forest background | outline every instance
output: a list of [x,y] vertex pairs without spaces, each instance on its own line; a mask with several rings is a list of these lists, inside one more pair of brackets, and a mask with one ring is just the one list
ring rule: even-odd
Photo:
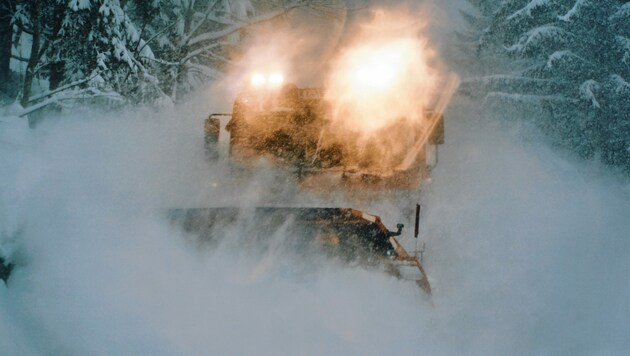
[[[363,5],[334,0],[119,0],[3,0],[0,4],[0,105],[31,121],[49,111],[70,111],[79,105],[105,105],[110,108],[136,106],[160,107],[177,105],[194,92],[220,79],[234,60],[243,54],[243,45],[260,24],[286,19],[296,10],[309,11],[319,17],[333,17],[361,10]],[[459,94],[471,97],[498,115],[503,121],[517,124],[531,134],[545,137],[548,143],[579,158],[597,161],[628,174],[630,168],[630,2],[615,0],[468,0],[458,3],[462,23],[447,44],[442,44],[442,57],[463,79]]]

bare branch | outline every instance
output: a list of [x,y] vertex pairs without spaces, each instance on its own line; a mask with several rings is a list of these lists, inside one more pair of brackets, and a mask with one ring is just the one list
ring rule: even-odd
[[296,0],[283,8],[275,10],[253,18],[246,22],[234,25],[222,30],[202,34],[189,40],[188,44],[193,45],[202,42],[213,41],[219,39],[236,32],[243,28],[259,23],[260,23],[274,19],[287,13],[294,9],[307,5],[305,1],[301,0]]
[[18,60],[18,61],[27,62],[29,61],[29,58],[27,58],[19,56],[13,54],[12,53],[11,58]]
[[100,72],[96,73],[88,78],[85,78],[81,80],[61,86],[56,89],[34,97],[30,98],[29,103],[33,102],[38,101],[44,98],[49,97],[55,94],[60,92],[80,85],[88,82],[100,74]]
[[176,62],[171,62],[163,60],[157,58],[153,58],[144,56],[139,57],[141,58],[156,62],[157,63],[170,66],[180,66],[181,64],[182,63]]
[[194,34],[205,21],[206,21],[212,10],[218,2],[218,0],[214,0],[216,1],[209,3],[202,19],[195,25],[193,27],[188,34],[186,34],[182,40],[181,44],[187,44],[188,42]]
[[176,25],[177,22],[174,22],[172,23],[156,33],[156,34],[146,41],[145,42],[138,50],[137,53],[142,53],[142,51],[148,44],[167,31],[175,25]]
[[87,88],[71,93],[60,93],[60,95],[54,96],[37,104],[29,106],[16,116],[23,117],[47,106],[69,100],[82,100],[88,98],[107,98],[123,102],[124,98],[119,94],[114,92],[102,92],[93,88]]
[[184,63],[197,56],[213,48],[214,48],[227,44],[223,42],[216,42],[205,46],[201,47],[195,50],[191,51],[182,59],[182,63]]

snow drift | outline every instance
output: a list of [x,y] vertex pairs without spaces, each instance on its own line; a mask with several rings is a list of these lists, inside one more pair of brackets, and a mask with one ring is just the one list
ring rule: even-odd
[[[64,117],[29,132],[19,120],[3,117],[0,147],[0,222],[2,250],[18,264],[8,286],[0,285],[0,354],[296,354],[506,354],[621,354],[629,349],[630,289],[627,285],[630,195],[627,181],[588,164],[569,161],[534,143],[524,143],[461,100],[445,114],[447,142],[440,154],[440,162],[424,194],[423,236],[429,246],[426,264],[434,286],[434,307],[422,301],[414,284],[357,268],[307,270],[298,268],[290,257],[241,255],[236,249],[200,250],[181,232],[168,224],[163,213],[169,207],[282,200],[296,191],[290,186],[273,183],[274,175],[257,176],[239,197],[222,189],[231,179],[224,168],[204,162],[200,125],[208,104],[197,103],[170,113],[133,112],[122,115],[87,113],[83,116]],[[405,201],[373,202],[368,211],[383,215],[389,227],[396,223]],[[297,197],[309,204],[323,204],[314,197]]]

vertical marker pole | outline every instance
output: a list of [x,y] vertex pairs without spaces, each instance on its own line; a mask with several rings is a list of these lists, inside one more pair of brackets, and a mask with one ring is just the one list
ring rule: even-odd
[[414,237],[415,238],[417,239],[419,234],[419,221],[421,206],[418,204],[416,204],[415,224]]
[[421,209],[419,204],[416,204],[415,224],[414,235],[415,240],[414,255],[417,259],[418,255],[418,251],[417,247],[418,243],[419,227],[419,223],[420,209]]

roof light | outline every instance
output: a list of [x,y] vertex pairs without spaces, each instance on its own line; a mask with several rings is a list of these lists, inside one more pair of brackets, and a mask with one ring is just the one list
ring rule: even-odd
[[270,75],[269,76],[267,81],[270,86],[274,86],[275,87],[279,86],[284,83],[284,78],[282,74],[280,73],[274,73]]
[[256,87],[259,87],[265,85],[267,81],[266,77],[263,74],[257,73],[251,76],[251,84]]

